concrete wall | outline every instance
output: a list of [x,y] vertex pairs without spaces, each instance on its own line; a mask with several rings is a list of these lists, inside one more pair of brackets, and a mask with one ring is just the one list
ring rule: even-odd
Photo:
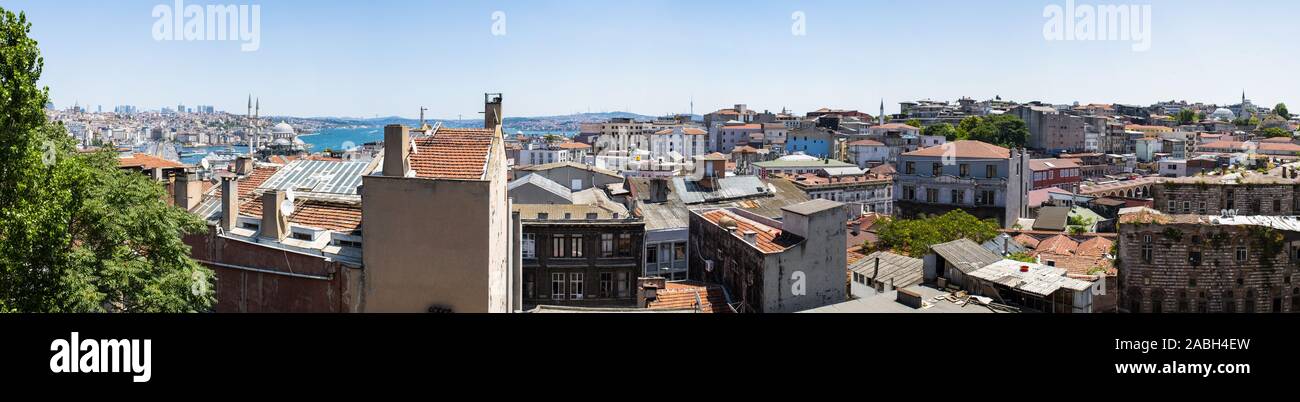
[[[490,256],[496,248],[505,246],[505,238],[491,225],[495,220],[505,219],[508,212],[504,206],[494,216],[489,210],[488,200],[494,196],[491,182],[365,176],[363,180],[363,251],[365,267],[364,294],[358,306],[359,312],[427,312],[430,307],[445,308],[455,312],[489,312],[492,308],[488,290],[490,285],[489,268],[493,260]],[[502,238],[498,246],[489,245],[496,238]]]
[[[765,298],[764,313],[791,313],[843,302],[847,297],[847,248],[845,222],[849,219],[844,207],[808,216],[797,230],[786,225],[800,220],[791,218],[798,215],[788,213],[782,223],[784,229],[799,232],[806,239],[797,246],[777,255],[767,257],[764,282]],[[794,293],[796,275],[801,275],[804,293],[798,296]]]
[[522,178],[530,174],[539,174],[567,188],[573,189],[572,184],[573,180],[581,180],[581,187],[578,191],[614,183],[620,183],[624,180],[620,178],[573,167],[561,167],[543,171],[534,172],[526,171],[517,172],[517,179]]
[[538,186],[531,184],[524,184],[508,192],[509,196],[513,200],[515,204],[572,204],[569,200],[559,196]]

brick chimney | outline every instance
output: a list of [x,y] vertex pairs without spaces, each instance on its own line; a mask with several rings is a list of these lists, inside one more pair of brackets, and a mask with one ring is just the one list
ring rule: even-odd
[[503,123],[502,106],[502,93],[489,93],[485,95],[485,118],[484,127],[490,129],[495,129]]
[[288,218],[281,210],[282,203],[286,200],[286,196],[285,192],[278,190],[272,190],[263,194],[262,199],[262,217],[260,227],[260,238],[279,241],[284,239],[288,233]]
[[253,171],[254,167],[254,163],[253,159],[247,156],[238,156],[235,162],[235,174],[241,176],[245,176],[249,174]]
[[238,177],[231,175],[221,177],[222,204],[222,211],[221,226],[224,231],[228,232],[234,228],[237,224],[238,210]]
[[637,295],[639,308],[644,308],[648,307],[649,302],[656,300],[658,291],[666,288],[667,278],[659,277],[643,277],[638,279],[638,290]]
[[405,177],[410,169],[409,163],[410,141],[410,135],[408,127],[399,124],[387,125],[384,131],[385,153],[383,165],[383,170],[384,176],[395,177]]
[[187,171],[177,175],[173,185],[174,199],[174,204],[182,209],[189,210],[195,207],[200,202],[202,195],[202,182],[198,177],[197,173]]

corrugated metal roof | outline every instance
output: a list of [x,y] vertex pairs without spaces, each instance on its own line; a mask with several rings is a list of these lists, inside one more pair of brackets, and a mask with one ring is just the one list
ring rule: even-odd
[[543,190],[554,194],[559,197],[563,198],[573,204],[573,192],[569,189],[539,174],[530,174],[508,184],[508,192],[513,191],[522,186],[531,184]]
[[345,195],[358,195],[357,189],[362,181],[361,177],[366,174],[369,163],[365,162],[346,162],[330,161],[298,160],[292,162],[281,169],[258,188],[264,190],[291,190],[298,192]]
[[931,246],[932,251],[942,257],[948,262],[964,273],[968,273],[1003,259],[1001,257],[985,249],[978,244],[968,239],[963,238],[950,242]]
[[658,203],[647,202],[650,194],[650,184],[653,179],[647,178],[628,178],[629,189],[636,198],[637,204],[637,211],[644,219],[647,231],[681,229],[689,227],[689,213],[691,209],[710,208],[740,208],[762,216],[779,220],[783,215],[782,207],[809,201],[809,197],[792,182],[785,179],[757,180],[771,190],[766,193],[758,194],[745,198],[688,205],[680,198],[681,191],[675,186],[670,186],[666,202]]
[[[1052,267],[1040,264],[1022,262],[1011,260],[1002,260],[966,274],[972,277],[1005,285],[1012,288],[1041,296],[1048,296],[1059,289],[1064,288],[1079,291],[1087,290],[1092,286],[1091,282],[1067,277],[1067,270],[1063,268]],[[1029,272],[1021,272],[1021,266],[1029,266]]]
[[[878,283],[890,284],[892,280],[894,288],[905,288],[923,283],[923,260],[882,251],[873,253],[849,265],[849,269],[854,272],[871,278]],[[879,258],[879,271],[876,270],[876,262]]]

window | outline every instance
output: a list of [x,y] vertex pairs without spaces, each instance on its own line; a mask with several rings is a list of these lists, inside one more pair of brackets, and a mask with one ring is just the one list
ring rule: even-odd
[[1281,206],[1281,200],[1277,199],[1274,199],[1272,205],[1272,211],[1273,213],[1277,213],[1281,212],[1282,207]]
[[561,258],[565,256],[564,251],[565,253],[564,239],[566,238],[562,235],[553,235],[552,238],[553,243],[552,248],[552,257]]
[[571,235],[570,245],[571,247],[571,251],[570,256],[573,257],[578,258],[583,256],[583,235]]
[[1201,251],[1189,251],[1189,264],[1193,266],[1201,266],[1202,255]]
[[605,233],[601,235],[601,258],[609,258],[614,257],[614,234]]
[[1186,214],[1191,212],[1191,206],[1190,202],[1186,201],[1184,201],[1182,205],[1182,211],[1185,215]]
[[573,179],[572,181],[571,179],[571,184],[570,189],[574,191],[579,191],[583,189],[583,183],[581,179]]
[[1239,262],[1244,262],[1248,260],[1248,249],[1243,240],[1238,245],[1236,249],[1236,260]]
[[1143,235],[1143,242],[1141,248],[1141,257],[1143,261],[1147,263],[1151,263],[1153,259],[1152,250],[1151,235]]
[[651,244],[646,247],[645,255],[646,263],[649,264],[656,264],[659,262],[658,257],[658,244]]
[[938,203],[938,189],[926,189],[926,202],[931,203]]
[[969,165],[967,164],[960,164],[959,167],[959,172],[961,178],[969,177]]
[[570,273],[569,278],[569,300],[582,300],[584,297],[584,273]]
[[907,161],[905,165],[905,174],[915,174],[915,163],[910,161]]
[[939,163],[932,163],[932,176],[941,176],[943,173],[942,169],[942,165]]
[[613,273],[609,272],[601,272],[600,277],[599,298],[610,298],[613,293]]
[[996,165],[987,165],[986,168],[986,178],[992,178],[997,177],[998,173],[998,170]]
[[292,232],[291,237],[296,240],[309,241],[314,241],[312,234],[296,232]]
[[527,299],[532,299],[536,297],[536,277],[535,273],[530,272],[524,274],[524,297]]
[[964,197],[964,191],[955,189],[951,191],[951,196],[952,204],[962,204]]
[[617,297],[624,298],[630,296],[630,287],[629,274],[626,272],[621,272],[617,274],[616,290],[617,288]]
[[527,259],[532,259],[536,258],[536,235],[532,233],[522,234],[521,244],[522,252],[522,258]]
[[904,200],[910,201],[915,200],[915,188],[910,186],[903,186],[903,196]]
[[554,300],[563,300],[565,296],[565,273],[551,273],[552,279],[551,298]]
[[621,257],[631,257],[633,253],[632,236],[633,235],[627,233],[619,234],[617,248],[618,246],[618,255]]
[[683,242],[673,244],[674,261],[679,262],[686,262],[686,244]]

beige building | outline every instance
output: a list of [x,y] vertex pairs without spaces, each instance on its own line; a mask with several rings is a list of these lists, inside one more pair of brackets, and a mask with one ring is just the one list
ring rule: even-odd
[[412,138],[407,127],[396,125],[386,126],[382,171],[363,177],[364,272],[361,297],[357,306],[358,312],[402,312],[504,313],[519,310],[518,248],[511,234],[515,229],[507,196],[507,166],[503,144],[500,94],[487,94],[484,129],[458,129],[440,128],[424,136]]

